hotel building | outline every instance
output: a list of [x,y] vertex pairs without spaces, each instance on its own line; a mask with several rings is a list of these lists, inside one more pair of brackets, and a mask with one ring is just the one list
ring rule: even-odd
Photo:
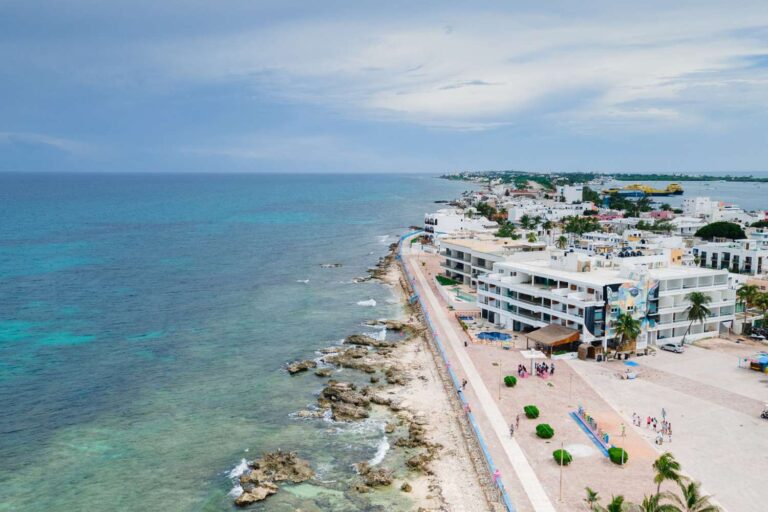
[[614,257],[596,257],[569,251],[551,251],[531,254],[524,260],[494,263],[493,272],[478,277],[478,303],[482,318],[502,328],[526,332],[552,324],[564,326],[579,333],[581,342],[605,349],[618,347],[619,341],[611,324],[624,312],[641,321],[641,333],[634,348],[639,351],[650,345],[681,342],[689,326],[686,309],[689,304],[686,297],[689,292],[699,291],[711,296],[711,316],[702,324],[696,322],[692,325],[686,341],[715,336],[723,329],[727,329],[734,318],[735,292],[728,287],[728,271],[670,264],[670,251],[666,250],[657,255],[620,258]]

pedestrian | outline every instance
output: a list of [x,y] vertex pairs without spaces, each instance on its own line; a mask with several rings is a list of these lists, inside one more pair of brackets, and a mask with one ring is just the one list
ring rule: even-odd
[[512,424],[510,424],[510,436],[513,437],[514,435],[514,425]]
[[516,430],[518,427],[519,429],[520,416],[518,413],[516,416],[515,425]]
[[461,384],[462,390],[464,390],[467,384],[467,380],[466,378],[462,380],[462,386]]
[[651,420],[650,416],[648,416],[646,422],[646,427],[649,428],[650,428]]
[[555,367],[554,362],[553,362],[550,367],[550,375],[554,375]]

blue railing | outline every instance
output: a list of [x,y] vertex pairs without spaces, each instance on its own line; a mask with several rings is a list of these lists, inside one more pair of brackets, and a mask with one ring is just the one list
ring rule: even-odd
[[[409,271],[404,263],[402,267],[418,301],[431,334],[438,349],[462,404],[474,434],[482,451],[493,481],[499,492],[507,512],[515,512],[516,510],[500,478],[496,477],[497,468],[493,461],[489,450],[467,401],[464,396],[460,382],[453,369],[428,312],[423,300],[416,290],[416,281]],[[402,261],[402,247],[404,240],[423,231],[417,230],[406,234],[400,237],[396,258]]]

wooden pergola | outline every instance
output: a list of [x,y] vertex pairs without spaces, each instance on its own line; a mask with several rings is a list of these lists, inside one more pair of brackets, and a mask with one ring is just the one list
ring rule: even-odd
[[551,324],[525,334],[526,340],[526,347],[529,348],[529,342],[534,341],[536,348],[548,349],[550,356],[554,347],[567,344],[573,343],[579,340],[581,333],[577,330],[556,324]]

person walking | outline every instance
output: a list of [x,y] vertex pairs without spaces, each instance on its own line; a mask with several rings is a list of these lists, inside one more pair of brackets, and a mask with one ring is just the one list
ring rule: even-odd
[[461,384],[462,390],[464,390],[468,382],[466,378],[462,380],[462,386]]
[[554,362],[552,362],[550,368],[550,375],[553,376],[554,374],[555,369],[555,365]]
[[520,416],[518,413],[516,416],[515,424],[515,428],[517,429],[519,428]]
[[510,436],[513,437],[514,437],[514,425],[512,424],[510,424]]

